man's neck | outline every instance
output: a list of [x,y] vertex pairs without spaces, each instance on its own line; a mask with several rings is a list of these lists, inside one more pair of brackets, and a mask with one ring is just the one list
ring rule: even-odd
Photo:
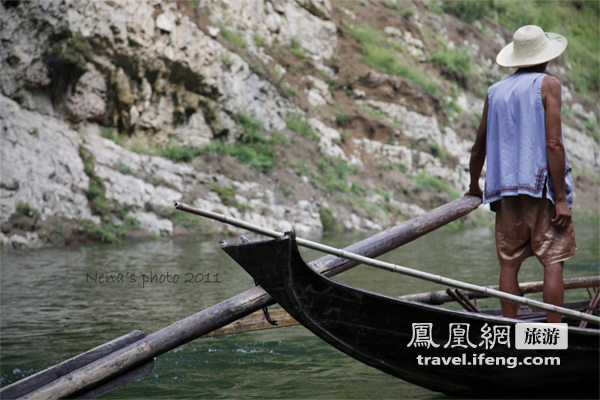
[[529,72],[533,72],[542,73],[546,72],[547,67],[548,63],[546,61],[546,63],[525,67],[519,68],[516,72],[516,73]]

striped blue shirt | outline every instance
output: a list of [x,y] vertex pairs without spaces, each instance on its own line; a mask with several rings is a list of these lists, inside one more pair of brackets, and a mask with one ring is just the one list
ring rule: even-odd
[[[488,98],[489,104],[487,120],[487,135],[486,148],[487,160],[486,181],[483,199],[483,203],[492,203],[506,196],[526,195],[541,198],[546,188],[546,195],[554,204],[555,198],[552,180],[549,176],[546,148],[545,113],[541,93],[542,83],[546,74],[531,72],[515,74],[496,83],[488,89]],[[572,208],[573,196],[573,183],[568,160],[565,165],[566,171],[567,204]]]

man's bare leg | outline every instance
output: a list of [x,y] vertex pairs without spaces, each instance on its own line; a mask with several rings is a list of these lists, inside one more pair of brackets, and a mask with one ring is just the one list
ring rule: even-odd
[[[518,281],[518,274],[521,264],[511,267],[501,267],[500,271],[499,288],[501,291],[512,294],[517,295],[519,290]],[[510,302],[505,300],[500,300],[501,303],[502,313],[504,317],[515,318],[520,307],[517,303]]]
[[[552,264],[544,267],[544,275],[543,298],[544,302],[558,306],[563,306],[564,298],[563,262]],[[552,323],[560,323],[562,320],[562,315],[548,312],[547,315],[547,322]]]

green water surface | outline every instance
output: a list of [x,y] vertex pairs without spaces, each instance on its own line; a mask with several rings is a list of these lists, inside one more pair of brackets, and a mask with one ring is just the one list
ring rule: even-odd
[[[200,241],[189,240],[26,250],[1,250],[0,384],[4,386],[137,329],[149,334],[169,323],[191,315],[254,286],[252,279],[220,249],[216,240]],[[270,399],[319,398],[324,399],[441,398],[445,396],[405,382],[362,364],[334,349],[302,327],[298,326],[196,340],[157,358],[155,371],[146,376],[109,394],[107,398],[137,399],[192,398],[251,398]],[[497,284],[498,271],[492,228],[458,230],[442,229],[383,256],[386,261],[482,285]],[[363,266],[336,276],[343,282],[392,295],[446,289],[437,285]],[[580,254],[565,264],[565,277],[599,275],[599,235],[597,225],[577,226],[577,237]],[[523,264],[520,281],[542,280],[542,269],[534,258]],[[365,234],[329,236],[318,240],[334,246],[343,247],[363,238]],[[586,292],[578,289],[567,294],[567,299],[585,298]],[[302,250],[308,262],[322,256],[316,252]],[[498,307],[498,300],[490,299],[481,302],[481,306]]]

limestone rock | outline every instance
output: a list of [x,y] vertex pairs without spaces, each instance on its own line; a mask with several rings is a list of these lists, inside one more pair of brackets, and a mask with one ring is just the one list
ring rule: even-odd
[[0,132],[2,144],[0,148],[0,217],[4,222],[15,212],[19,203],[26,203],[39,212],[42,219],[55,215],[64,215],[70,218],[93,219],[85,193],[90,181],[84,170],[84,166],[79,154],[79,148],[82,144],[82,138],[65,123],[54,118],[24,110],[12,100],[0,95]]
[[157,16],[156,21],[156,27],[166,32],[172,32],[175,28],[176,19],[176,15],[167,9],[162,13]]
[[565,145],[571,166],[580,169],[584,169],[590,171],[598,171],[600,164],[600,160],[599,147],[592,137],[585,134],[570,126],[563,124],[563,132],[565,143]]
[[370,107],[380,112],[390,121],[401,125],[401,133],[411,138],[427,143],[440,143],[442,138],[441,132],[438,126],[437,120],[433,117],[426,116],[409,110],[406,107],[399,104],[388,103],[372,100],[361,101],[356,104]]
[[203,2],[203,7],[209,10],[211,16],[225,25],[238,27],[246,33],[247,43],[252,43],[252,35],[257,35],[265,39],[266,43],[270,45],[277,43],[282,45],[289,46],[294,42],[313,59],[327,59],[331,57],[337,44],[336,29],[335,24],[328,20],[331,15],[331,3],[327,0],[298,0],[297,2],[287,1],[250,0],[225,3],[218,0],[208,0]]
[[78,122],[86,120],[96,120],[101,118],[105,115],[107,107],[106,102],[106,94],[107,90],[105,77],[96,70],[93,64],[88,64],[89,70],[82,75],[75,87],[75,93],[67,99],[67,111],[73,121]]
[[307,10],[318,17],[325,20],[330,20],[331,18],[332,8],[331,4],[329,0],[296,0],[298,3],[300,5]]
[[299,86],[304,88],[307,96],[307,99],[311,106],[316,107],[325,105],[330,103],[334,100],[328,86],[324,81],[311,75],[309,75],[300,79]]
[[122,68],[119,68],[115,76],[115,82],[114,82],[117,99],[121,106],[128,110],[134,103],[135,99],[132,93],[131,87],[129,81],[129,77],[127,76]]
[[319,151],[328,158],[334,160],[341,159],[352,165],[362,167],[362,163],[359,157],[352,156],[348,157],[339,145],[341,138],[340,132],[333,128],[327,126],[319,120],[315,118],[310,118],[308,121],[309,125],[319,134]]

